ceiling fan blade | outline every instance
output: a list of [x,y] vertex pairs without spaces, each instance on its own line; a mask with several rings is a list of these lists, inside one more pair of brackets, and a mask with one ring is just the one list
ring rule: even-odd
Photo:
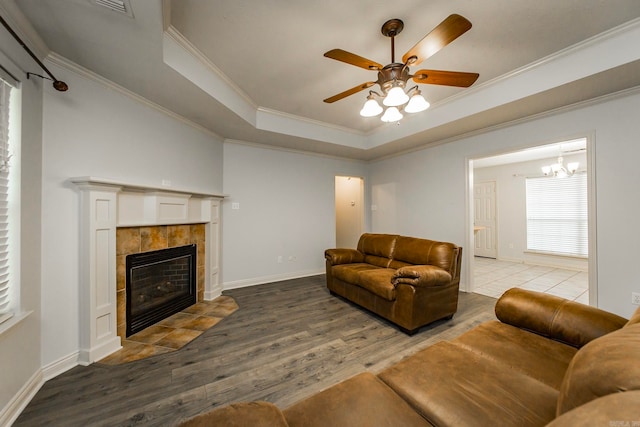
[[366,89],[376,84],[375,82],[368,82],[359,85],[338,94],[324,100],[325,103],[332,103],[339,100],[361,91]]
[[[434,54],[460,36],[470,29],[473,24],[465,18],[456,14],[452,14],[443,21],[429,33],[403,56],[403,63],[411,65],[415,65],[423,61]],[[414,56],[415,60],[408,62]]]
[[478,79],[479,75],[478,73],[474,73],[450,71],[430,70],[424,69],[416,72],[412,78],[417,83],[451,86],[464,87],[469,87]]
[[334,49],[325,53],[324,56],[333,59],[363,68],[369,70],[379,70],[384,67],[378,63],[352,53],[339,49]]

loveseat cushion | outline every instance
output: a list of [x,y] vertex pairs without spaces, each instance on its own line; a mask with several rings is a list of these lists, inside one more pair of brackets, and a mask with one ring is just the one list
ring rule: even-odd
[[432,426],[417,413],[385,384],[372,374],[365,372],[342,382],[293,405],[285,410],[284,414],[289,426],[313,427],[340,426],[361,427]]
[[180,427],[202,427],[217,426],[240,427],[252,426],[255,427],[287,427],[288,425],[281,411],[274,405],[268,402],[256,401],[258,402],[241,402],[215,409],[187,420],[179,424]]
[[594,339],[619,329],[624,326],[627,320],[612,313],[545,293],[516,288],[512,288],[505,292],[495,305],[495,312],[498,319],[505,323],[534,332],[579,348]]
[[396,269],[407,265],[433,265],[441,268],[449,273],[453,274],[457,260],[457,246],[451,243],[434,241],[426,239],[402,236],[398,235],[393,256],[393,260],[389,266]]
[[594,340],[580,349],[572,360],[566,373],[560,391],[557,408],[557,416],[561,415],[575,408],[602,396],[629,390],[640,390],[640,324],[633,324]]
[[351,284],[357,284],[360,273],[371,270],[377,270],[381,268],[365,263],[356,263],[354,264],[350,264],[338,265],[331,267],[331,271],[333,276],[338,279]]
[[359,272],[356,283],[359,286],[384,299],[388,301],[394,301],[396,296],[395,287],[392,283],[392,278],[396,271],[392,269],[380,268],[376,269],[372,269]]
[[389,264],[394,253],[397,237],[397,235],[364,233],[361,236],[358,243],[358,251],[364,254],[364,262],[376,266],[385,268],[389,267]]
[[496,321],[491,321],[481,324],[453,340],[454,343],[486,357],[544,383],[553,388],[559,390],[565,374],[571,360],[577,351],[574,347],[568,345],[516,327]]
[[551,421],[554,417],[558,391],[551,387],[490,358],[450,342],[440,342],[413,355],[380,373],[379,377],[424,417],[434,425],[443,426],[541,426]]

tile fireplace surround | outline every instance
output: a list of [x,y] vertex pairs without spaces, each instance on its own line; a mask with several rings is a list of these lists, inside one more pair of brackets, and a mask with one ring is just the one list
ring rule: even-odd
[[81,210],[80,219],[81,256],[80,263],[80,347],[78,363],[85,365],[95,362],[120,349],[125,319],[124,261],[127,254],[196,243],[198,247],[197,264],[198,301],[211,300],[221,295],[221,285],[219,281],[220,225],[220,204],[224,196],[218,194],[188,191],[169,187],[151,187],[92,177],[77,177],[69,180],[79,188]]

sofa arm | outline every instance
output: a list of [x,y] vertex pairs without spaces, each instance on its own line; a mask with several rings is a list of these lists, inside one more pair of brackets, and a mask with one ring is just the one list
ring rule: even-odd
[[325,250],[325,259],[332,265],[346,264],[353,263],[359,263],[364,262],[364,254],[354,249],[337,248],[339,249],[329,249]]
[[579,348],[583,346],[594,339],[621,328],[628,321],[624,318],[597,308],[571,301],[548,294],[516,288],[512,288],[504,293],[495,305],[495,314],[500,321]]
[[430,265],[412,265],[399,268],[394,275],[391,282],[395,285],[402,284],[408,284],[413,286],[424,287],[442,286],[451,283],[452,276],[445,270],[439,267]]

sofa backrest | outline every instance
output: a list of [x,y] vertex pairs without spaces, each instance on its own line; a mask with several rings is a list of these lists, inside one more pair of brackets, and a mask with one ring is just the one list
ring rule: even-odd
[[557,415],[559,416],[571,410],[600,397],[615,393],[640,389],[640,308],[629,322],[622,328],[594,340],[587,344],[578,351],[572,360],[566,372],[561,387],[557,407]]
[[399,236],[396,241],[395,250],[390,264],[390,268],[399,268],[408,265],[433,265],[442,268],[452,275],[452,281],[459,280],[460,272],[460,264],[461,248],[452,243],[435,241],[431,240],[411,237]]
[[369,264],[385,268],[389,267],[394,251],[398,235],[365,233],[361,235],[358,243],[357,250],[365,255],[364,261]]
[[384,268],[398,268],[409,265],[432,265],[445,269],[452,277],[452,282],[459,282],[461,261],[462,249],[454,244],[446,242],[441,242],[418,238],[387,234],[366,233],[361,235],[357,248],[365,257],[364,262]]

